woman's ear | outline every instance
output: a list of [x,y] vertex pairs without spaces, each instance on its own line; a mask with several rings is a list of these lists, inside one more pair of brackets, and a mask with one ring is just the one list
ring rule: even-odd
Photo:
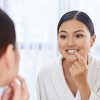
[[5,57],[6,61],[6,62],[8,66],[8,67],[13,63],[14,57],[14,52],[13,45],[11,44],[9,44],[6,49],[5,55],[6,59]]
[[94,44],[96,39],[96,35],[95,34],[91,37],[92,39],[91,44],[91,48]]

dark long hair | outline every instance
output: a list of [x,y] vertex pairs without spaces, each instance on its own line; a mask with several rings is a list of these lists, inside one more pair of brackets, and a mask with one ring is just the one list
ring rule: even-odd
[[91,19],[86,13],[78,11],[72,11],[65,13],[61,18],[58,24],[57,31],[57,33],[59,33],[59,29],[62,24],[67,21],[73,19],[77,20],[81,22],[86,25],[86,26],[90,32],[90,35],[93,36],[94,32],[94,27],[93,23]]
[[10,17],[2,10],[0,8],[0,58],[1,56],[5,51],[8,45],[11,44],[14,46],[15,49],[16,40],[15,29],[14,24]]

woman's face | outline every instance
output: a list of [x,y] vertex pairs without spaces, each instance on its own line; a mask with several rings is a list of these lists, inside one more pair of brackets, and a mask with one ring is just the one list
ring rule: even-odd
[[87,27],[81,22],[74,19],[71,20],[67,21],[62,24],[59,29],[58,38],[58,42],[59,48],[61,53],[64,58],[70,61],[74,61],[77,60],[76,55],[75,57],[75,52],[79,53],[84,57],[82,58],[87,59],[87,55],[90,49],[93,44],[95,39],[95,35],[94,34],[91,38],[90,33]]
[[20,61],[19,53],[17,49],[15,50],[13,50],[13,46],[11,45],[9,46],[8,46],[6,51],[0,60],[0,65],[1,65],[0,69],[2,69],[0,72],[0,86],[4,86],[10,84],[15,78],[17,74],[19,67],[19,59]]
[[9,61],[10,70],[9,70],[11,74],[8,75],[10,75],[9,78],[10,76],[12,81],[16,76],[18,72],[19,67],[19,63],[20,59],[19,51],[17,49],[12,51],[13,52],[11,60],[12,58],[13,62]]

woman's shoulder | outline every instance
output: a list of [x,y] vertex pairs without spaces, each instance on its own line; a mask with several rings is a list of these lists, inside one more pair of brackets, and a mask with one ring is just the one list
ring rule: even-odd
[[94,57],[94,61],[97,66],[97,69],[100,69],[100,57]]
[[100,57],[95,56],[91,54],[89,54],[88,59],[89,64],[92,66],[93,64],[93,66],[97,66],[97,68],[100,68]]
[[39,67],[37,74],[37,75],[41,75],[45,74],[46,75],[54,71],[55,67],[57,67],[57,64],[60,64],[61,62],[62,57],[60,56],[58,57],[57,57],[54,59]]
[[100,96],[100,57],[95,56],[91,55],[91,68],[92,66],[91,72],[93,72],[93,74],[91,80],[94,79],[93,86],[92,88],[95,93]]

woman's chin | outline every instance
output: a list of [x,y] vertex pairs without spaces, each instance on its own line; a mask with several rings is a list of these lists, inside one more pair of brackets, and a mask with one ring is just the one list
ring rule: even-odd
[[72,62],[76,61],[77,59],[77,57],[75,56],[69,56],[64,58],[67,59],[65,60]]

